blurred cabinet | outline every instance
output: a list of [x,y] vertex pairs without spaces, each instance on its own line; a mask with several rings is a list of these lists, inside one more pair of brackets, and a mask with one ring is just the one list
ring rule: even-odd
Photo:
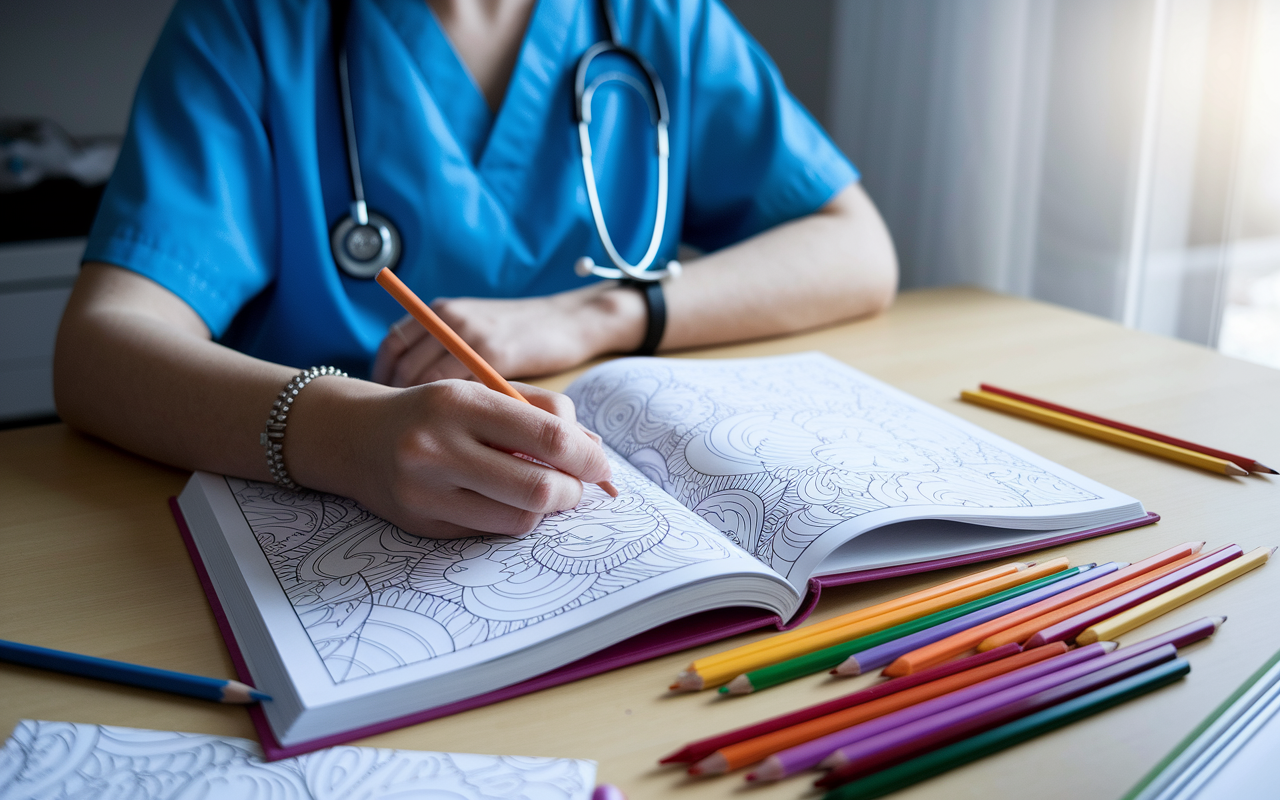
[[51,416],[55,413],[52,384],[52,364],[57,327],[78,271],[86,240],[73,238],[0,245],[0,423]]

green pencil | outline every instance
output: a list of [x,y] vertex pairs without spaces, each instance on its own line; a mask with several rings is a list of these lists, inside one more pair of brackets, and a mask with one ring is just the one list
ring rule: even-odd
[[1016,721],[899,764],[839,787],[827,793],[822,800],[868,800],[888,794],[1105,710],[1181,679],[1191,670],[1186,659],[1175,659],[1124,680]]
[[836,667],[853,654],[954,619],[1024,594],[1080,573],[1083,567],[1073,567],[1021,585],[858,638],[755,670],[740,676],[719,690],[721,694],[737,694],[757,691],[808,675]]

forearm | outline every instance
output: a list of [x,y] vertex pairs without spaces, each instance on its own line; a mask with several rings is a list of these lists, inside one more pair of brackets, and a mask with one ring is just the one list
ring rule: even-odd
[[[293,369],[251,358],[214,343],[194,311],[183,313],[165,290],[134,275],[122,275],[114,268],[90,265],[73,295],[60,328],[55,358],[54,382],[58,411],[67,423],[136,453],[177,466],[262,479],[269,477],[258,437],[276,394],[293,375]],[[124,290],[147,292],[146,300],[159,302],[158,310],[129,308],[112,302],[113,297]]]
[[661,349],[671,350],[785,334],[874,313],[888,306],[896,290],[897,268],[892,242],[878,213],[861,188],[855,184],[818,212],[772,229],[692,262],[681,277],[664,283],[669,318]]

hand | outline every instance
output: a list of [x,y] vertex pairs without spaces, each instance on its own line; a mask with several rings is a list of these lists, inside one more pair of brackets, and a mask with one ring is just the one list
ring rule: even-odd
[[[454,538],[486,533],[520,536],[532,530],[545,515],[577,506],[584,484],[608,480],[612,473],[597,439],[586,435],[576,423],[572,401],[560,394],[524,385],[517,388],[531,403],[525,404],[470,381],[447,380],[405,390],[391,390],[361,381],[321,378],[300,395],[290,416],[287,457],[292,476],[303,485],[354,497],[375,513],[413,534],[435,538]],[[511,453],[522,453],[545,464],[534,463]]]
[[[611,283],[604,283],[545,297],[512,300],[440,299],[431,304],[434,311],[504,377],[523,377],[561,372],[607,352],[628,352],[639,346],[646,320],[644,302],[637,291]],[[469,371],[408,315],[394,325],[379,347],[372,374],[373,381],[396,387],[413,386],[449,378],[471,378]]]

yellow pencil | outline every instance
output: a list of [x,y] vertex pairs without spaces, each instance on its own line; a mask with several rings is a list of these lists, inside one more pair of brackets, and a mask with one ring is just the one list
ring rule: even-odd
[[936,597],[1026,569],[1030,564],[1023,562],[1012,562],[974,573],[872,606],[811,625],[803,627],[693,661],[687,671],[694,672],[728,661],[734,660],[793,641],[932,599]]
[[742,674],[869,634],[1035,580],[1069,567],[1068,558],[1058,558],[1000,577],[902,608],[796,640],[731,661],[724,661],[693,673],[685,673],[677,680],[676,689],[697,690],[721,685]]
[[1232,462],[1082,419],[985,391],[968,391],[961,391],[961,398],[965,401],[1002,411],[1081,434],[1222,474],[1231,475],[1248,475],[1248,471]]
[[1077,644],[1084,645],[1101,640],[1111,640],[1189,602],[1266,563],[1276,548],[1260,547],[1195,579],[1090,627],[1076,637]]

